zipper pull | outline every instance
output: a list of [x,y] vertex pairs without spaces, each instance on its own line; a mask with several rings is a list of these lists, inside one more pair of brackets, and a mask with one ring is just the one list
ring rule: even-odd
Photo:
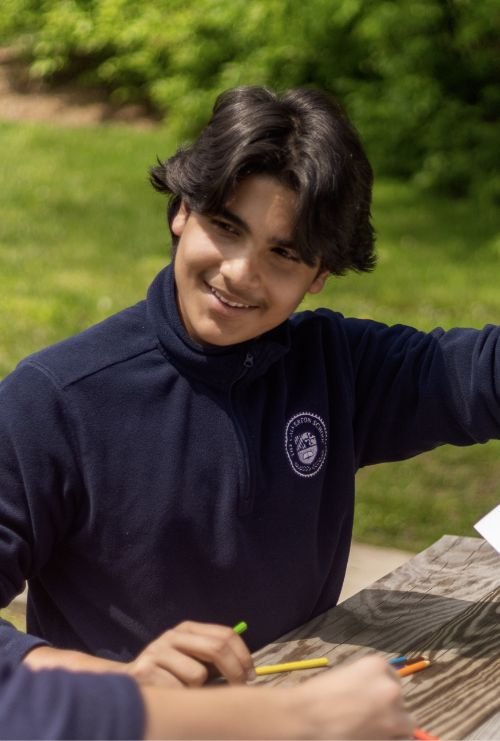
[[248,351],[245,358],[243,362],[242,367],[238,376],[235,380],[235,383],[237,383],[243,379],[247,374],[254,364],[254,355]]

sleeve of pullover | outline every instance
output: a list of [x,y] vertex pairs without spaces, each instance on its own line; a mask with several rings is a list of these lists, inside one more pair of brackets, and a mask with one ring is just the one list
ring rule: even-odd
[[487,325],[483,330],[470,329],[436,330],[428,334],[403,326],[388,327],[371,321],[347,320],[348,340],[351,346],[356,397],[355,430],[358,461],[359,465],[407,458],[442,444],[469,445],[500,437],[500,326]]
[[[6,606],[23,588],[27,579],[39,573],[49,558],[54,545],[74,520],[78,494],[82,489],[72,443],[73,430],[61,399],[63,393],[47,374],[29,364],[23,364],[0,384],[0,606]],[[0,620],[0,651],[13,662],[19,662],[29,649],[44,642],[17,631],[8,623]]]
[[58,670],[30,672],[23,665],[13,671],[6,665],[0,671],[0,739],[138,739],[144,737],[144,709],[137,685],[128,677],[118,675],[78,674]]

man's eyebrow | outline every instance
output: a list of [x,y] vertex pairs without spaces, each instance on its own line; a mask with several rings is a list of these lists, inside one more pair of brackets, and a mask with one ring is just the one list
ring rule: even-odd
[[294,241],[286,239],[273,239],[273,243],[277,246],[281,247],[286,248],[293,251],[298,252],[298,250]]
[[247,223],[241,218],[236,214],[225,207],[223,207],[218,210],[217,215],[218,215],[238,226],[247,233],[249,233],[250,229]]
[[[243,219],[233,212],[225,207],[223,207],[216,212],[220,216],[236,225],[246,233],[250,233],[250,229],[247,223]],[[277,246],[289,249],[298,252],[295,244],[292,239],[273,238],[271,242]]]

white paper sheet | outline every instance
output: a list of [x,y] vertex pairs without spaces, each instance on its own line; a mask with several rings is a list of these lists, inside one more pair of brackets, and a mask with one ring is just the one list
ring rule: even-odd
[[474,526],[474,527],[500,554],[500,504],[478,521]]

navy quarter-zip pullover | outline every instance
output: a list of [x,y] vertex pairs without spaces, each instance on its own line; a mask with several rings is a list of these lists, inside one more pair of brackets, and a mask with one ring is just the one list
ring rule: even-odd
[[15,662],[40,641],[127,661],[165,630],[186,619],[232,625],[243,618],[249,623],[248,644],[254,650],[337,603],[344,576],[352,532],[355,473],[360,466],[409,457],[444,443],[467,445],[500,437],[500,327],[422,333],[408,326],[389,327],[369,320],[347,319],[329,310],[301,312],[261,338],[235,346],[202,348],[187,337],[177,311],[172,267],[165,268],[155,279],[145,300],[74,337],[27,358],[0,385],[0,605],[7,605],[29,580],[28,636],[4,623],[0,628],[0,646]]

